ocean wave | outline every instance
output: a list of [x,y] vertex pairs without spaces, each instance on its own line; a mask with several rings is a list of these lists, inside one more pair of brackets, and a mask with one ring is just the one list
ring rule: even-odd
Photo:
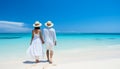
[[22,37],[19,36],[15,36],[11,37],[0,37],[0,39],[17,39]]
[[96,41],[108,40],[116,40],[118,38],[95,38]]
[[111,40],[116,39],[118,38],[116,38],[107,38],[109,39],[113,39]]

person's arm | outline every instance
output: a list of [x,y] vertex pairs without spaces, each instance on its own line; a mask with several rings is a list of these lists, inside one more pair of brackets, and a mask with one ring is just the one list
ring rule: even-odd
[[42,42],[43,45],[44,43],[44,41],[42,36],[42,32],[40,30],[40,38]]
[[34,37],[34,33],[33,35],[34,31],[32,29],[32,36],[30,44],[31,46],[32,42],[32,41]]
[[57,40],[56,35],[56,31],[54,29],[53,34],[54,41],[55,47],[57,44]]

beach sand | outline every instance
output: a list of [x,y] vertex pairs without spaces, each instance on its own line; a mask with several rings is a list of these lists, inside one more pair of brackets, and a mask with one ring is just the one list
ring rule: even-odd
[[71,50],[61,51],[57,51],[54,53],[54,57],[53,64],[49,64],[45,59],[40,63],[34,63],[34,61],[26,58],[25,57],[13,60],[5,61],[1,61],[0,64],[0,69],[76,69],[74,68],[81,69],[120,69],[120,49],[118,44],[118,47],[114,47],[113,49],[113,46],[112,46],[108,48],[98,48],[78,49]]

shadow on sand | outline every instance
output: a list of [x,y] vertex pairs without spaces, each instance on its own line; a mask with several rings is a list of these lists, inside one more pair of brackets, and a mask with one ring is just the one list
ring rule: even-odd
[[[33,64],[37,62],[33,61],[25,61],[22,63],[27,64]],[[46,60],[41,60],[37,63],[45,63],[49,61]]]

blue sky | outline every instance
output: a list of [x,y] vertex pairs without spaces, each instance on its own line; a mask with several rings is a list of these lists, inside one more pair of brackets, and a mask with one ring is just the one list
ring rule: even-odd
[[43,24],[42,26],[42,30],[45,26],[44,27],[44,23],[50,20],[54,23],[54,28],[55,28],[57,32],[71,32],[90,33],[120,33],[120,0],[0,0],[0,33],[11,32],[19,33],[22,32],[31,32],[32,28],[33,30],[32,24],[37,20],[38,20]]

